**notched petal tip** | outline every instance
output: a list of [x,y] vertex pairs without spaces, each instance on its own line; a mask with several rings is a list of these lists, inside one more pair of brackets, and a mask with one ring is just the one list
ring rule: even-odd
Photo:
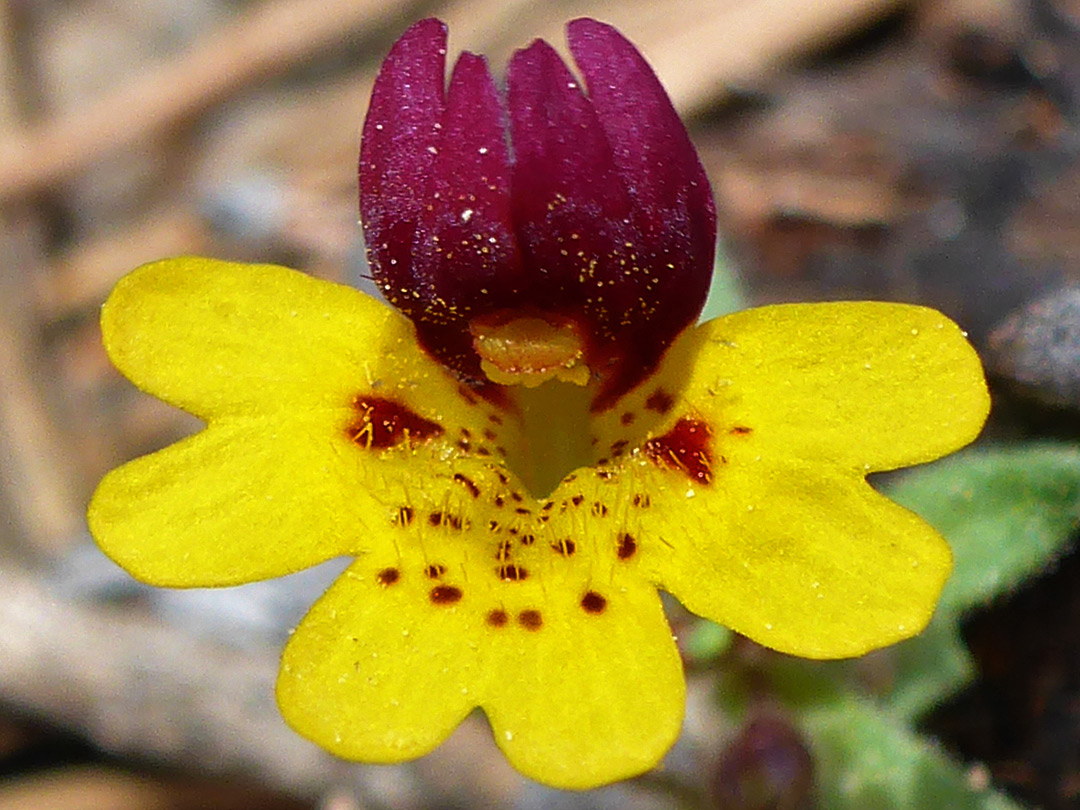
[[[687,539],[657,565],[658,581],[693,612],[722,624],[768,647],[805,658],[827,659],[857,656],[916,635],[928,624],[952,565],[951,553],[945,540],[923,520],[877,493],[856,474],[804,462],[757,461],[749,466],[735,458],[724,470],[724,491],[698,490],[693,505],[701,513],[700,524],[678,526]],[[668,509],[651,510],[659,519],[650,532],[677,538]],[[656,495],[653,503],[664,508],[663,497]]]
[[834,464],[865,474],[930,461],[962,447],[977,436],[988,416],[989,400],[981,362],[958,326],[939,312],[920,306],[875,302],[836,302],[776,305],[743,311],[697,327],[704,337],[688,395],[708,413],[718,402],[708,391],[717,374],[729,380],[741,399],[728,408],[731,417],[754,426],[757,448],[779,457],[794,457]]

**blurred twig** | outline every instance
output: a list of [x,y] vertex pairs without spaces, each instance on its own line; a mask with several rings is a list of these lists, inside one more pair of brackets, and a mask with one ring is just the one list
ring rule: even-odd
[[389,4],[380,0],[276,0],[255,6],[209,39],[169,62],[146,72],[95,103],[23,133],[0,146],[0,199],[22,195],[53,184],[86,167],[98,156],[127,147],[192,117],[254,80],[283,72],[314,54],[348,40],[359,31],[395,17],[408,15],[412,4]]
[[[400,810],[429,806],[431,801],[483,800],[489,806],[505,806],[522,784],[496,752],[485,723],[472,717],[437,752],[416,762],[396,767],[364,767],[338,760],[291,732],[280,718],[273,697],[279,652],[270,646],[241,649],[207,641],[132,607],[102,606],[59,598],[29,572],[6,564],[0,570],[0,692],[6,705],[86,735],[104,750],[214,774],[245,774],[287,794],[310,801],[336,786],[345,786],[377,807],[391,802]],[[468,762],[475,774],[467,785],[458,777]]]

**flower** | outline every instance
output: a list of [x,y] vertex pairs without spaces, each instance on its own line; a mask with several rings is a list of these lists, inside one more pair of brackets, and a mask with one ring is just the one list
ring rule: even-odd
[[694,611],[775,649],[813,658],[853,656],[913,635],[927,623],[950,566],[949,548],[926,523],[873,491],[865,474],[935,459],[972,440],[986,417],[988,401],[979,361],[959,329],[938,312],[915,306],[856,302],[764,307],[694,326],[713,260],[714,212],[704,173],[658,81],[633,47],[609,26],[583,19],[569,25],[570,44],[589,94],[541,41],[514,56],[509,71],[510,160],[499,97],[480,57],[463,54],[444,95],[445,30],[436,20],[418,23],[394,46],[376,83],[361,152],[361,205],[374,275],[400,313],[358,292],[282,268],[183,258],[145,265],[120,281],[102,310],[103,341],[116,366],[142,389],[207,421],[203,432],[107,474],[89,506],[90,528],[103,550],[143,582],[180,587],[229,585],[287,574],[342,555],[356,559],[303,620],[285,649],[277,691],[283,715],[298,731],[343,758],[397,762],[430,752],[477,706],[488,716],[498,745],[522,773],[557,787],[586,788],[643,772],[657,762],[679,733],[686,687],[658,591],[669,591]]

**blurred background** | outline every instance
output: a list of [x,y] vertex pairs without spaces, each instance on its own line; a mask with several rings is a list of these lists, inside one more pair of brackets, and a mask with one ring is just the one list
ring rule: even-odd
[[[564,51],[562,24],[582,14],[613,22],[646,54],[687,122],[717,194],[726,262],[751,302],[863,297],[924,303],[941,309],[969,330],[995,380],[995,437],[1075,436],[1080,342],[1080,105],[1080,5],[1069,0],[618,0],[444,0],[2,0],[0,24],[0,810],[181,808],[663,808],[720,806],[703,793],[734,730],[710,705],[708,677],[692,678],[687,730],[661,773],[589,794],[562,794],[525,783],[505,765],[475,717],[440,751],[413,765],[377,768],[340,764],[291,734],[278,720],[271,689],[282,639],[336,570],[323,568],[279,583],[220,592],[159,592],[139,587],[97,554],[84,531],[84,504],[101,474],[119,463],[172,441],[197,427],[192,419],[138,393],[112,370],[100,345],[97,310],[116,279],[144,261],[186,253],[285,264],[328,278],[359,284],[365,272],[355,184],[359,129],[376,69],[392,41],[415,19],[436,14],[449,24],[451,49],[484,52],[498,73],[511,51],[543,36]],[[1078,567],[1067,559],[1031,592],[970,625],[973,648],[985,637],[982,684],[927,722],[946,748],[980,778],[1048,808],[1076,806],[1080,792],[1080,664],[1076,659]]]

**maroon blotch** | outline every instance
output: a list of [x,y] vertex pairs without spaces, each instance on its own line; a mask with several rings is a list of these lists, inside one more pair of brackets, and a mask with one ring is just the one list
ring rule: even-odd
[[540,629],[543,623],[541,614],[538,610],[532,609],[528,609],[518,613],[518,623],[524,628],[533,631]]
[[379,584],[385,587],[391,586],[400,580],[400,573],[398,569],[391,567],[382,569],[376,576],[376,579]]
[[705,484],[712,483],[712,457],[709,441],[712,435],[710,427],[705,423],[695,419],[683,418],[678,421],[668,433],[649,440],[644,444],[644,449],[649,458],[659,465],[683,471],[692,480]]
[[346,432],[351,441],[364,448],[384,449],[406,441],[413,445],[439,436],[445,431],[437,423],[423,418],[398,402],[380,397],[358,396],[353,400],[352,405],[359,415],[349,425]]
[[604,612],[607,605],[607,601],[605,597],[594,591],[588,591],[582,598],[580,603],[582,608],[588,613],[596,615]]
[[440,585],[432,588],[429,594],[429,598],[434,604],[441,605],[446,605],[453,604],[461,600],[463,596],[462,590],[453,586]]

